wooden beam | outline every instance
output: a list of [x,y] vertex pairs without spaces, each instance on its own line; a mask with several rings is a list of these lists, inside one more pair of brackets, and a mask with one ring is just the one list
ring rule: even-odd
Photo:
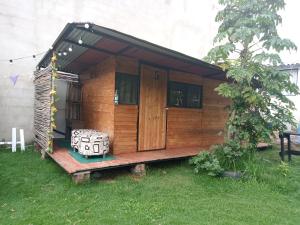
[[116,53],[119,55],[121,55],[128,50],[133,48],[133,46],[129,45],[125,47]]
[[116,53],[108,50],[92,46],[84,43],[80,44],[72,40],[68,39],[65,39],[62,41],[67,42],[74,45],[85,48],[94,50],[100,52],[105,53],[111,55],[116,55]]

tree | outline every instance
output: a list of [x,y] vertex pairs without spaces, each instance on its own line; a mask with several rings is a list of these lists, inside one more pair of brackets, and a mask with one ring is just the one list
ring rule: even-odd
[[232,104],[230,105],[225,144],[229,142],[233,142],[242,148],[249,148],[254,149],[259,141],[263,141],[270,142],[271,135],[276,131],[282,132],[286,129],[286,125],[295,123],[292,112],[295,108],[294,104],[283,93],[300,94],[297,86],[290,81],[288,73],[278,70],[278,66],[283,63],[278,53],[284,50],[297,50],[296,45],[288,39],[281,38],[277,31],[277,26],[283,21],[278,11],[284,9],[285,4],[283,0],[219,0],[219,2],[224,8],[216,15],[216,22],[220,23],[217,35],[214,40],[214,44],[219,44],[210,50],[205,60],[212,63],[219,65],[226,71],[229,82],[219,85],[216,89],[219,94],[232,100]]

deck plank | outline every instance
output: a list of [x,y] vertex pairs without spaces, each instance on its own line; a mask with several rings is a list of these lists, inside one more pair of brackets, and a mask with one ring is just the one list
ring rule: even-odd
[[144,163],[164,160],[180,158],[188,157],[197,155],[199,152],[199,147],[189,147],[187,148],[176,148],[160,150],[141,152],[124,153],[124,154],[115,155],[115,159],[107,161],[88,163],[81,163],[74,159],[68,152],[67,148],[56,148],[53,153],[49,153],[49,156],[68,173],[71,174],[84,171],[89,171],[100,170],[117,167],[132,165],[140,163]]

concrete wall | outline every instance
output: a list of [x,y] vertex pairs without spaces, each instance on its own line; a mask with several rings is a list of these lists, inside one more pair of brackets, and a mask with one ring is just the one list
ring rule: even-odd
[[[212,46],[212,40],[217,31],[217,25],[213,20],[218,9],[217,0],[158,0],[154,1],[140,0],[50,0],[11,0],[0,2],[0,31],[1,35],[0,46],[0,138],[10,139],[11,127],[25,128],[26,141],[32,140],[33,116],[33,92],[32,73],[41,56],[16,61],[11,64],[6,60],[47,51],[67,22],[82,22],[87,21],[118,30],[166,47],[176,50],[195,57],[202,58]],[[297,29],[294,29],[298,12],[298,1],[287,0],[288,11],[284,12],[289,22],[283,25],[289,28],[289,37],[296,41],[300,47],[300,37]],[[285,55],[287,62],[292,63],[299,59],[298,55]],[[12,75],[20,75],[14,87],[8,77]],[[286,30],[282,29],[281,33],[286,34]]]

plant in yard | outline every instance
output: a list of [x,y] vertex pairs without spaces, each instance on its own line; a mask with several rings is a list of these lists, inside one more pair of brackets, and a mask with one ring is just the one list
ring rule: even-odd
[[[206,157],[209,163],[214,159],[218,160],[220,166],[226,170],[243,170],[244,163],[240,161],[253,153],[259,141],[271,142],[271,137],[275,131],[283,132],[288,124],[296,125],[292,113],[295,108],[294,104],[283,93],[300,94],[297,86],[290,81],[290,75],[286,72],[278,70],[278,66],[283,63],[278,53],[284,50],[296,50],[295,44],[290,40],[281,38],[277,31],[277,26],[283,21],[278,11],[284,9],[285,4],[283,0],[219,0],[219,3],[225,7],[217,13],[216,22],[220,23],[218,33],[214,40],[214,44],[219,44],[210,50],[205,60],[218,65],[222,67],[227,73],[228,82],[220,84],[216,89],[219,94],[231,100],[226,127],[225,142],[221,145],[215,146],[212,153]],[[206,165],[205,157],[204,157],[196,163]]]
[[[286,124],[295,124],[292,112],[295,108],[294,104],[283,93],[291,93],[295,95],[299,93],[297,86],[290,81],[288,73],[278,70],[278,66],[283,63],[278,53],[284,50],[296,50],[295,44],[290,40],[281,38],[277,31],[277,26],[282,22],[282,18],[277,12],[285,7],[284,0],[219,0],[219,2],[224,8],[216,15],[216,22],[220,23],[218,33],[214,40],[214,44],[219,44],[210,50],[206,58],[206,61],[220,65],[227,73],[228,82],[220,84],[216,89],[219,94],[227,98],[231,99],[231,102],[226,130],[225,144],[221,148],[224,154],[231,155],[227,151],[233,151],[232,154],[242,154],[246,151],[252,152],[260,141],[270,142],[272,134],[276,131],[283,132],[286,128]],[[238,148],[241,153],[237,153],[237,148],[228,148],[228,145],[232,146],[233,142]],[[229,160],[235,159],[239,161],[239,157],[234,157]]]
[[220,163],[221,167],[226,169],[227,170],[231,170],[235,171],[240,169],[243,168],[244,164],[242,161],[247,158],[248,159],[248,149],[244,148],[241,147],[239,143],[234,141],[235,140],[228,140],[227,142],[221,145],[216,145],[212,147],[212,152],[216,157]]
[[277,10],[283,9],[285,4],[283,0],[219,0],[220,4],[226,6],[216,15],[216,21],[220,23],[219,30],[213,42],[222,44],[212,48],[205,59],[216,64],[222,65],[227,72],[227,76],[230,82],[221,84],[216,90],[219,94],[232,100],[229,112],[229,117],[227,125],[227,140],[235,140],[242,146],[251,145],[255,148],[259,140],[270,141],[271,134],[275,131],[282,131],[286,128],[286,124],[296,124],[291,111],[295,109],[294,104],[282,93],[286,92],[294,94],[300,93],[297,86],[290,81],[288,73],[278,70],[277,66],[282,63],[281,59],[278,53],[283,50],[296,50],[295,44],[289,40],[281,38],[277,31],[277,25],[281,23],[282,19]]
[[285,162],[281,161],[280,165],[278,166],[278,170],[281,175],[286,176],[288,175],[290,171],[289,166],[289,164]]
[[190,164],[194,165],[194,169],[195,173],[206,173],[210,176],[218,176],[222,174],[223,170],[217,158],[213,153],[205,151],[201,152],[196,156],[190,159]]

